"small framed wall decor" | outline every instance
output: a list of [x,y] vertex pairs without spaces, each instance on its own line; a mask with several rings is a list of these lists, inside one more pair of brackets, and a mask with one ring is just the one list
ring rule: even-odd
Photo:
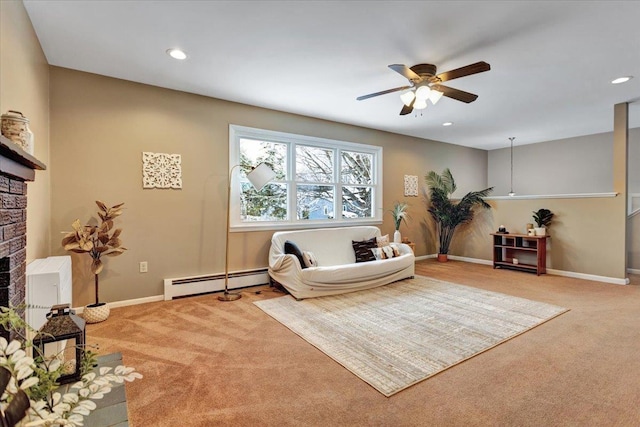
[[404,175],[404,196],[418,197],[418,176],[410,175]]
[[181,162],[181,154],[173,154],[142,152],[143,168],[143,188],[159,188],[164,189],[168,188],[177,189],[182,189]]

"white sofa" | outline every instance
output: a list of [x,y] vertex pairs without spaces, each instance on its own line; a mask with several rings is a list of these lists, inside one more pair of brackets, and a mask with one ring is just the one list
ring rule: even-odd
[[[380,229],[372,226],[357,226],[354,227],[331,228],[276,232],[272,237],[269,259],[269,274],[272,279],[281,285],[297,299],[345,293],[379,286],[414,276],[415,266],[415,258],[410,246],[403,244],[398,244],[400,255],[394,258],[356,263],[352,241],[361,241],[381,236]],[[295,243],[301,251],[313,252],[317,261],[317,267],[302,268],[296,255],[286,254],[284,248],[286,240]]]

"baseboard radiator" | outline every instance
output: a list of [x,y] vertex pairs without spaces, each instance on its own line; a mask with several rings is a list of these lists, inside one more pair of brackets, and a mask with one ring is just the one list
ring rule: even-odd
[[[215,292],[224,290],[224,286],[225,274],[215,274],[213,275],[206,275],[180,278],[164,279],[164,300],[170,300],[176,298]],[[267,268],[260,269],[240,271],[229,273],[228,289],[235,289],[266,284],[270,283]]]

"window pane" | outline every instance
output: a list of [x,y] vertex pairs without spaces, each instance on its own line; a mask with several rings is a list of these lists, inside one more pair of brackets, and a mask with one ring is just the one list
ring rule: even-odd
[[362,187],[344,186],[342,190],[343,218],[368,218],[373,217],[372,200],[372,187]]
[[281,221],[287,219],[287,188],[286,184],[274,183],[268,184],[259,192],[248,182],[242,182],[241,205],[241,221]]
[[298,145],[296,148],[296,180],[310,182],[333,182],[334,160],[334,151],[330,149]]
[[[368,223],[373,219],[381,220],[383,215],[382,202],[382,185],[377,174],[382,169],[383,155],[382,148],[377,146],[332,140],[259,129],[230,125],[229,156],[229,169],[234,172],[232,192],[232,208],[231,227],[246,230],[294,228],[296,224],[311,226]],[[257,192],[246,179],[246,172],[262,162],[267,163],[276,173],[276,177],[262,191]]]
[[240,138],[240,150],[241,178],[246,178],[245,170],[249,170],[262,162],[266,162],[276,173],[276,180],[286,180],[287,160],[287,144],[281,143],[277,143],[266,141],[262,141]]
[[333,217],[334,205],[334,195],[335,191],[333,186],[303,185],[297,185],[297,219],[304,220],[327,219]]
[[347,151],[341,151],[341,182],[345,184],[373,184],[373,176],[372,169],[373,155],[371,154]]

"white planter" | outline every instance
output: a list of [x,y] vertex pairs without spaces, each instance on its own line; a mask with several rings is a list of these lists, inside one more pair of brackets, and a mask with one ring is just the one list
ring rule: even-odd
[[393,239],[394,243],[401,243],[402,238],[400,233],[399,230],[396,230],[394,233]]
[[545,236],[546,234],[546,228],[544,227],[537,227],[535,228],[534,228],[536,237],[537,236]]
[[109,306],[105,303],[101,303],[97,305],[93,304],[84,307],[83,313],[83,317],[87,323],[98,323],[104,321],[109,317],[110,311]]

